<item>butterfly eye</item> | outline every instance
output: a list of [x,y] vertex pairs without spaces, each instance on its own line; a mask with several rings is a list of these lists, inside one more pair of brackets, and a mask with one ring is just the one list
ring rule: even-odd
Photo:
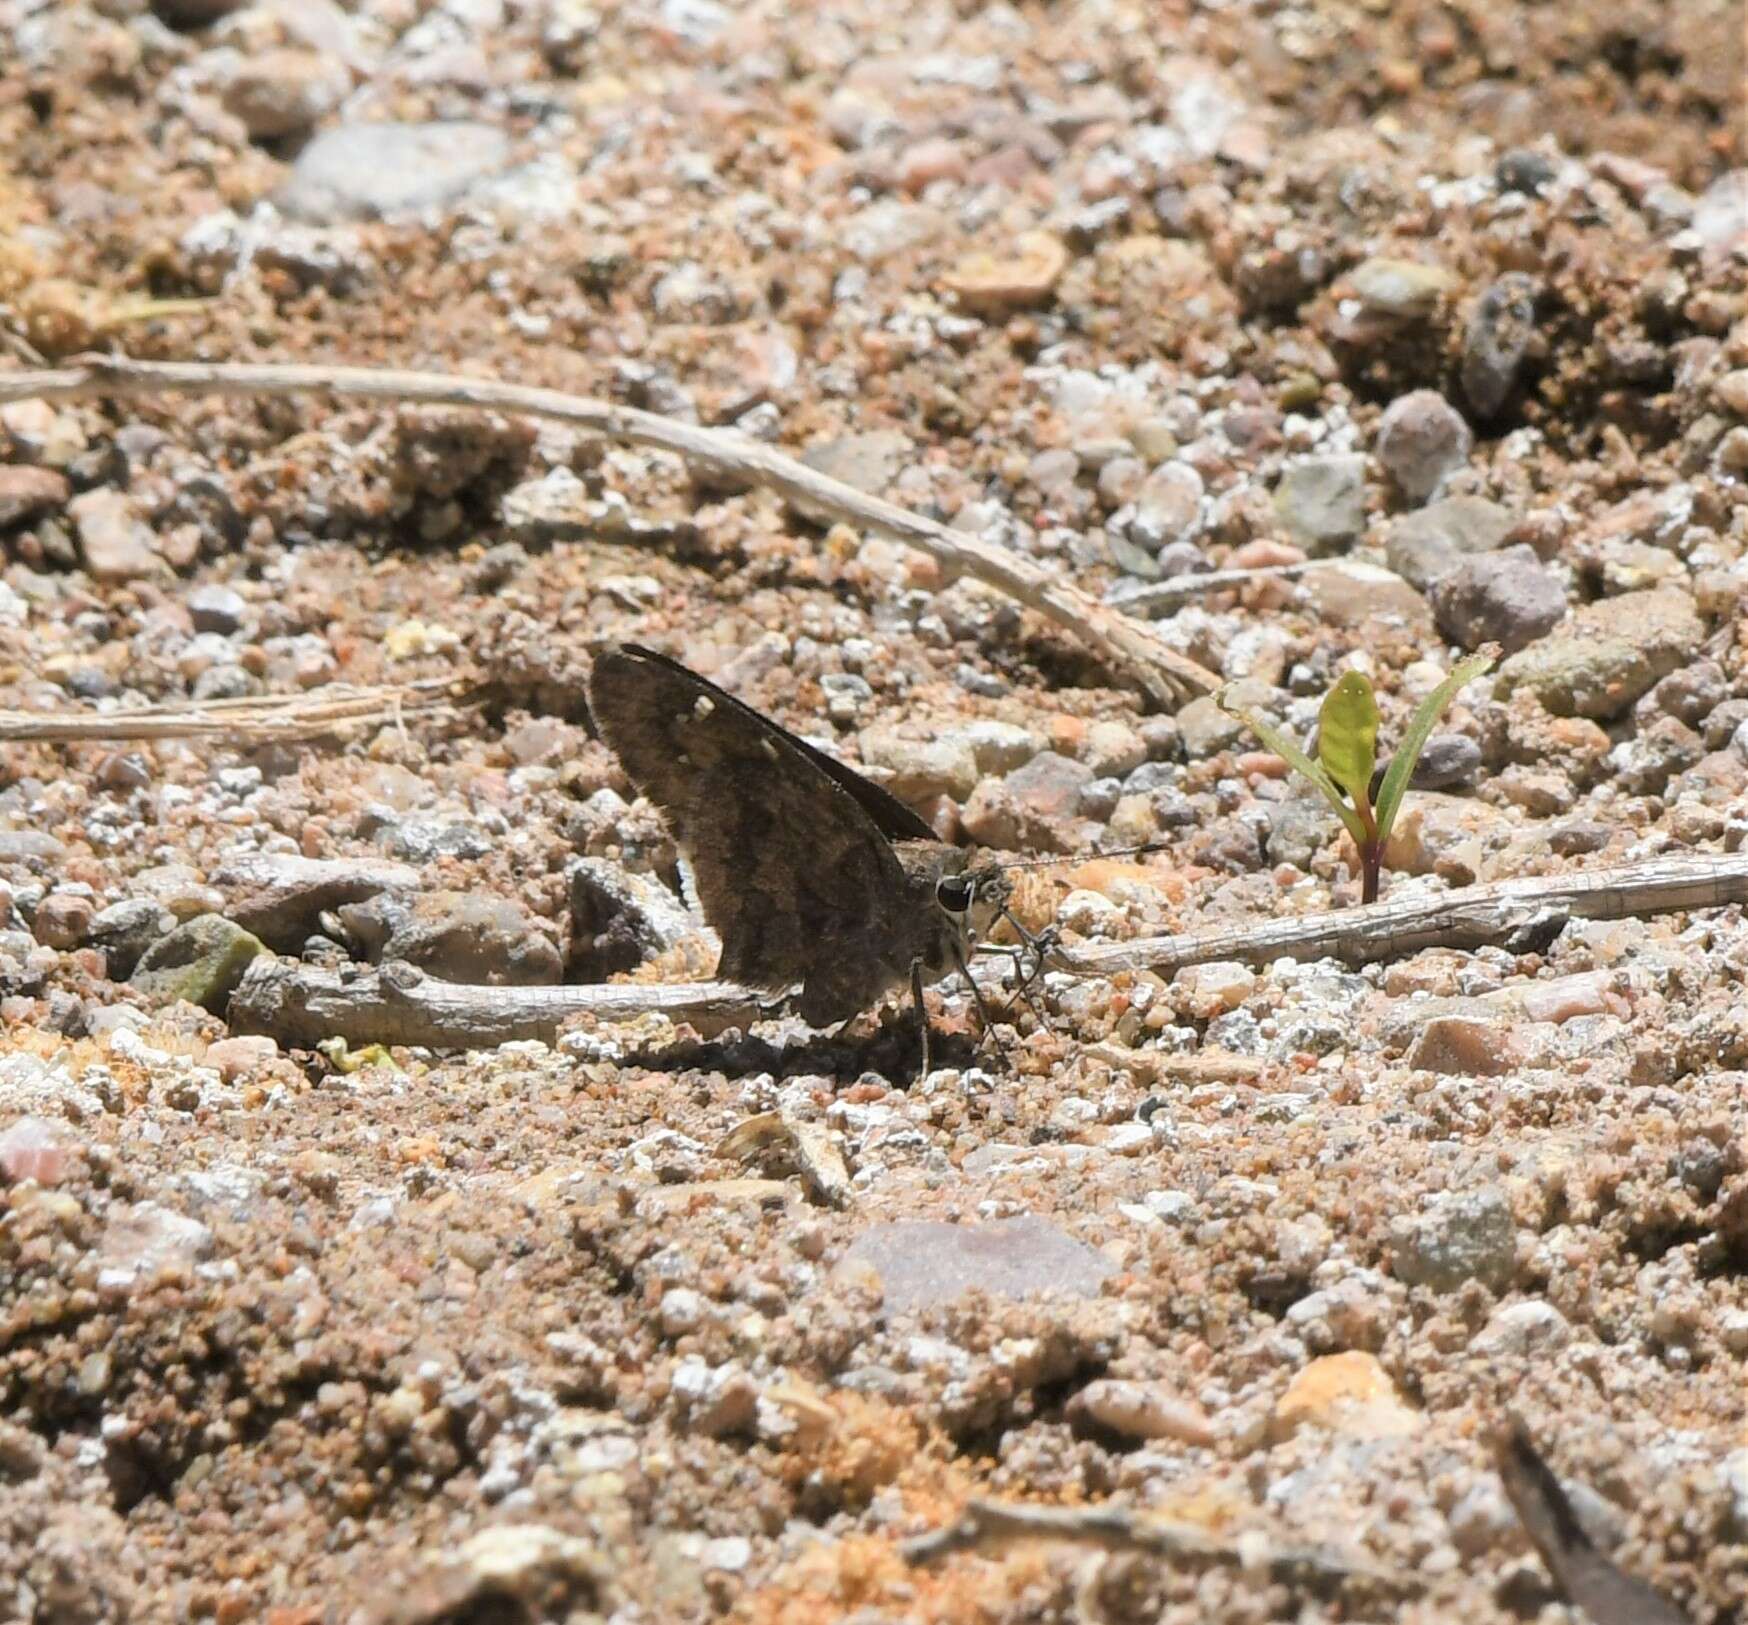
[[936,891],[937,902],[946,911],[957,914],[966,912],[971,905],[973,894],[973,883],[965,876],[947,876],[938,881]]

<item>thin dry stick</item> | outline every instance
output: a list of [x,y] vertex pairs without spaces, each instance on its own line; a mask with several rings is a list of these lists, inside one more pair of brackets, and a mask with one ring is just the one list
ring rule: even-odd
[[974,577],[1078,635],[1162,704],[1213,691],[1219,679],[1165,644],[1151,629],[1096,601],[1031,559],[858,491],[740,433],[681,423],[656,414],[557,391],[444,374],[338,366],[152,362],[92,355],[67,368],[0,374],[0,403],[27,398],[54,400],[146,394],[257,396],[322,395],[530,415],[568,423],[620,442],[654,447],[718,476],[774,490],[792,501],[828,516],[885,534],[936,559],[948,583],[964,574]]
[[1521,878],[1436,896],[1390,899],[1361,907],[1294,918],[1270,918],[1241,926],[1051,951],[1049,966],[1076,973],[1106,975],[1122,971],[1150,970],[1163,973],[1184,966],[1224,960],[1264,964],[1280,957],[1301,960],[1333,957],[1355,963],[1409,954],[1434,946],[1464,948],[1550,940],[1567,918],[1620,919],[1748,902],[1748,854],[1695,855],[1562,876]]
[[0,710],[0,742],[109,742],[208,738],[243,744],[311,739],[348,727],[379,724],[413,714],[426,715],[447,711],[465,698],[464,686],[448,678],[424,680],[403,686],[363,688],[329,687],[301,694],[164,703],[127,710],[97,711],[84,708],[47,711]]
[[284,1047],[311,1048],[336,1035],[353,1047],[378,1042],[441,1049],[486,1049],[517,1040],[553,1041],[567,1018],[592,1013],[604,1021],[627,1021],[655,1013],[694,1027],[707,1037],[730,1026],[744,1027],[769,1015],[769,998],[737,984],[718,982],[679,984],[620,983],[584,986],[486,986],[445,982],[403,962],[390,962],[375,970],[336,972],[262,954],[251,964],[229,1005],[228,1018],[234,1032],[270,1034]]
[[1263,1570],[1282,1581],[1363,1582],[1397,1591],[1423,1590],[1423,1582],[1413,1574],[1381,1568],[1317,1547],[1280,1547],[1246,1536],[1222,1539],[1194,1526],[1176,1523],[1117,1504],[1062,1508],[971,1499],[957,1522],[904,1543],[902,1554],[911,1565],[926,1565],[954,1553],[1022,1542],[1056,1541],[1095,1546],[1110,1551],[1138,1551],[1168,1559],[1216,1562]]
[[1161,611],[1210,592],[1241,587],[1266,580],[1294,580],[1308,573],[1341,565],[1345,560],[1323,559],[1301,561],[1289,564],[1181,575],[1162,581],[1115,588],[1107,595],[1106,602],[1128,614]]
[[1130,1048],[1113,1042],[1096,1042],[1084,1046],[1082,1052],[1087,1058],[1126,1070],[1153,1083],[1210,1084],[1233,1084],[1256,1085],[1268,1064],[1257,1058],[1234,1054],[1206,1052],[1179,1053]]

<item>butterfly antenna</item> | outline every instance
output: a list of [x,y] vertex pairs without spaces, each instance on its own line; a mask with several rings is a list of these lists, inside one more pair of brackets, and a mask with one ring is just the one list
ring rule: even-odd
[[1138,855],[1163,850],[1171,843],[1164,840],[1156,840],[1124,847],[1095,849],[1089,851],[1056,856],[1000,863],[994,866],[1004,871],[1060,866],[1103,858]]

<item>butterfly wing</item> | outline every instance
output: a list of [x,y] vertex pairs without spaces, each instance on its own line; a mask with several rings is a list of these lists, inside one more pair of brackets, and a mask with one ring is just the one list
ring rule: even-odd
[[913,810],[877,784],[782,727],[671,658],[638,645],[619,645],[619,652],[646,665],[646,669],[663,668],[673,679],[707,691],[715,702],[737,710],[761,728],[780,737],[801,754],[855,801],[889,840],[939,840],[934,830]]
[[660,808],[690,861],[704,913],[723,941],[719,974],[750,986],[778,989],[805,983],[801,1013],[815,1024],[840,1019],[865,1007],[907,970],[920,926],[907,923],[917,901],[884,828],[848,780],[922,824],[896,801],[820,753],[705,679],[655,652],[624,644],[597,655],[590,681],[590,704],[597,726],[639,789]]

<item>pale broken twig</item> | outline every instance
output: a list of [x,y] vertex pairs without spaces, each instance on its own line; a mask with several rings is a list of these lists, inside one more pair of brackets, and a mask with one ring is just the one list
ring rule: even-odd
[[1284,1547],[1269,1543],[1258,1530],[1223,1539],[1195,1526],[1169,1520],[1114,1503],[1085,1507],[1046,1507],[973,1498],[955,1523],[907,1541],[901,1549],[906,1562],[924,1566],[956,1553],[1027,1542],[1050,1541],[1092,1546],[1109,1551],[1137,1551],[1170,1560],[1225,1564],[1265,1572],[1276,1580],[1335,1584],[1362,1583],[1402,1593],[1424,1589],[1417,1575],[1376,1566],[1318,1547]]
[[241,745],[305,740],[353,728],[396,722],[409,715],[431,716],[454,710],[467,701],[465,687],[451,678],[423,680],[400,686],[357,688],[333,686],[297,694],[171,702],[123,710],[0,710],[0,741],[62,743],[208,739]]
[[1215,1084],[1254,1085],[1262,1076],[1268,1063],[1259,1058],[1224,1052],[1200,1052],[1176,1053],[1153,1049],[1138,1049],[1112,1042],[1096,1042],[1085,1045],[1082,1052],[1087,1058],[1127,1071],[1152,1083]]
[[1280,958],[1307,960],[1331,957],[1355,963],[1408,955],[1435,946],[1470,949],[1499,944],[1522,951],[1547,944],[1571,918],[1612,920],[1748,903],[1748,852],[1732,854],[1697,854],[1557,876],[1526,877],[1429,896],[1389,898],[1374,904],[1293,918],[1274,916],[1240,925],[1174,935],[1052,949],[1049,968],[1093,976],[1143,970],[1164,974],[1184,966],[1223,961],[1265,964]]
[[1262,581],[1290,581],[1317,570],[1335,567],[1346,561],[1338,559],[1314,559],[1279,565],[1185,574],[1154,582],[1120,583],[1107,593],[1105,602],[1127,614],[1149,615],[1177,607],[1181,603],[1218,591],[1241,588]]
[[1060,572],[999,545],[867,494],[735,431],[698,426],[620,405],[556,391],[446,374],[314,364],[167,363],[88,354],[66,368],[0,374],[0,403],[28,398],[59,400],[153,394],[244,396],[328,396],[526,415],[564,422],[618,442],[648,446],[677,456],[689,466],[742,484],[771,489],[807,510],[885,534],[934,558],[947,582],[971,575],[1078,636],[1161,703],[1214,692],[1216,676],[1168,646],[1151,628],[1101,603],[1064,580]]

